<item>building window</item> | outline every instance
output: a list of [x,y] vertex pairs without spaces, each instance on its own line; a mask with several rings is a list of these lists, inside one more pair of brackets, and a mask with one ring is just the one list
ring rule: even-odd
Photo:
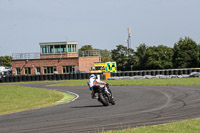
[[44,69],[44,74],[54,74],[52,73],[56,72],[56,67],[55,66],[53,67],[43,67]]
[[66,45],[61,45],[61,53],[65,53],[64,52],[66,53]]
[[68,45],[68,52],[71,52],[71,45]]
[[54,53],[54,47],[52,46],[50,46],[50,53]]
[[30,67],[25,67],[25,74],[31,74],[31,70]]
[[42,53],[54,53],[53,46],[51,45],[47,45],[45,46],[41,46],[42,50]]
[[36,74],[40,74],[41,72],[41,71],[40,67],[36,67]]
[[75,71],[75,66],[63,66],[63,73],[71,73]]
[[77,52],[77,45],[75,44],[72,44],[68,45],[68,52]]
[[20,68],[16,68],[16,74],[19,75],[20,75]]
[[55,53],[60,53],[60,46],[55,46]]

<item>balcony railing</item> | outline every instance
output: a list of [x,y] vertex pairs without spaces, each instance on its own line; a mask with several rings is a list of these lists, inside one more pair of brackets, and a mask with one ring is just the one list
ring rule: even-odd
[[12,59],[15,60],[31,59],[38,59],[53,58],[61,58],[76,57],[81,57],[96,56],[100,56],[100,51],[98,50],[88,50],[82,51],[80,49],[78,53],[64,53],[48,54],[42,54],[38,52],[32,53],[13,53],[12,55]]
[[12,58],[13,60],[26,59],[40,59],[40,53],[38,52],[36,53],[14,53],[12,54]]
[[92,56],[100,56],[100,50],[83,50],[85,51],[79,50],[79,57],[83,57]]

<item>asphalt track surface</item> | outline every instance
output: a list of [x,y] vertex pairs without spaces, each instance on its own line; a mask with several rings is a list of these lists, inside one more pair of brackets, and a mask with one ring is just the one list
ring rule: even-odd
[[129,127],[134,127],[139,126],[159,124],[194,118],[200,117],[200,86],[111,86],[114,97],[116,101],[116,105],[112,106],[104,107],[96,100],[91,99],[89,91],[87,87],[50,87],[44,86],[47,84],[29,84],[23,86],[28,86],[40,88],[54,89],[59,90],[66,91],[70,91],[75,93],[79,95],[79,98],[72,102],[66,104],[62,104],[50,107],[37,109],[15,113],[4,115],[0,115],[0,132],[13,133],[30,133],[34,132],[49,133],[57,133],[62,132],[66,133],[89,132],[98,132],[104,130],[108,130],[112,129],[119,130]]

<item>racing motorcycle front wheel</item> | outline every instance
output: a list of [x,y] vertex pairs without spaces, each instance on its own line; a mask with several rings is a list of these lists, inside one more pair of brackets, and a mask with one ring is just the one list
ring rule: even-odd
[[109,105],[109,101],[107,96],[104,96],[106,95],[100,92],[99,94],[98,92],[98,99],[104,106],[108,106]]

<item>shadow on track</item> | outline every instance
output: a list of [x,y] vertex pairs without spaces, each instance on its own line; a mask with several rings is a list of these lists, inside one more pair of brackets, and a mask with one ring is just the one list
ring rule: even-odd
[[102,105],[92,105],[90,106],[79,106],[69,107],[72,108],[93,108],[102,107],[106,107]]

